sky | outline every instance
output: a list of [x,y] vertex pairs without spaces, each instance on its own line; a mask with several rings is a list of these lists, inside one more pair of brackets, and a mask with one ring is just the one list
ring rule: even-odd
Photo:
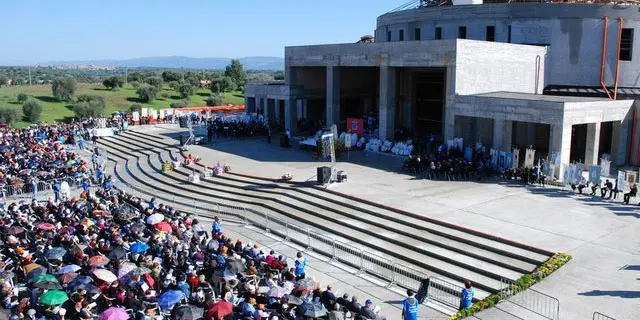
[[175,56],[236,58],[250,56],[284,56],[284,46],[314,44],[356,42],[362,35],[374,33],[376,17],[404,4],[408,0],[330,0],[310,1],[276,0],[268,1],[246,0],[112,0],[108,1],[78,0],[0,0],[0,13],[3,29],[0,33],[0,65],[24,65],[50,61],[68,61],[110,59],[122,59],[155,56]]

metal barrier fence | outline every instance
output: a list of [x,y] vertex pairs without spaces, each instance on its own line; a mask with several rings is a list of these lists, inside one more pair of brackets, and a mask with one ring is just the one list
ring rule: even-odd
[[547,319],[554,320],[559,320],[559,314],[560,304],[558,299],[531,288],[527,288],[517,285],[514,281],[507,279],[501,279],[501,287],[500,294],[501,298],[539,315]]
[[616,319],[609,316],[603,314],[599,312],[594,312],[593,315],[592,320],[616,320]]
[[[25,195],[25,196],[33,194],[34,190],[34,184],[30,183],[20,183],[22,184],[4,185],[0,185],[0,198],[6,198]],[[35,185],[36,193],[45,192],[53,189],[53,184],[56,179],[50,179],[50,180],[37,181]],[[68,178],[57,179],[61,182],[66,181],[69,185],[71,187],[79,186],[81,184],[76,178],[70,177],[66,177]]]
[[311,251],[316,251],[328,257],[330,261],[340,262],[353,268],[357,274],[366,273],[388,282],[388,286],[395,285],[416,291],[420,289],[423,280],[430,279],[427,298],[455,309],[459,307],[460,300],[463,287],[440,278],[434,277],[412,267],[395,262],[390,259],[349,244],[344,243],[318,231],[300,226],[262,212],[252,209],[213,202],[202,202],[184,195],[178,199],[173,195],[162,191],[133,185],[126,183],[118,183],[116,187],[131,195],[135,191],[147,197],[153,197],[170,202],[177,210],[205,216],[216,215],[223,219],[239,220],[246,226],[251,225],[260,229],[264,232],[278,235],[284,241],[292,241]]

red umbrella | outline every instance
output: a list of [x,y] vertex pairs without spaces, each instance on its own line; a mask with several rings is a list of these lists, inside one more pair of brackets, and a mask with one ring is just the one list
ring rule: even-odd
[[103,266],[109,263],[110,260],[107,257],[99,255],[97,255],[90,258],[89,259],[89,264],[92,266]]
[[64,284],[66,284],[70,282],[79,275],[76,273],[70,272],[72,273],[66,273],[60,276],[60,281]]
[[38,225],[38,228],[44,230],[50,231],[55,229],[55,225],[54,225],[50,223],[42,223]]
[[215,320],[221,320],[226,316],[232,314],[233,310],[233,304],[223,299],[213,305],[207,312],[208,317],[209,317]]
[[162,221],[154,226],[157,230],[165,232],[171,232],[172,230],[172,228],[170,224],[165,221]]

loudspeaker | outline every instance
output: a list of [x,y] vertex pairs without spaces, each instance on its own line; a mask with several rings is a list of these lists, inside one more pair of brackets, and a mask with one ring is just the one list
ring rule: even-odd
[[325,184],[330,182],[331,174],[331,169],[332,168],[324,166],[326,167],[318,167],[317,170],[317,182],[320,184]]

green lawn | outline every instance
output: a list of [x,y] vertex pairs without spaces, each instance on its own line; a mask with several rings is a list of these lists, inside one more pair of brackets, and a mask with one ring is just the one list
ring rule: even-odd
[[[43,109],[41,120],[48,123],[57,122],[68,120],[74,116],[71,104],[57,101],[53,98],[50,85],[39,85],[35,86],[10,86],[0,87],[0,107],[15,107],[21,111],[22,107],[16,100],[17,93],[24,93],[42,105]],[[123,110],[128,110],[130,105],[134,103],[139,103],[135,89],[129,86],[115,91],[107,90],[100,84],[78,84],[78,89],[76,95],[86,94],[103,96],[107,102],[106,113],[110,114],[115,111]],[[156,100],[150,103],[141,103],[144,106],[155,109],[169,108],[170,103],[178,100],[182,100],[177,92],[169,88],[165,88],[158,96]],[[210,95],[210,91],[205,89],[198,89],[194,95],[190,97],[189,106],[205,106],[206,99]],[[243,93],[239,92],[231,92],[223,94],[223,104],[244,104],[244,98]],[[17,122],[13,126],[22,127],[30,123],[24,122]],[[163,95],[167,96],[167,98],[161,96]]]

